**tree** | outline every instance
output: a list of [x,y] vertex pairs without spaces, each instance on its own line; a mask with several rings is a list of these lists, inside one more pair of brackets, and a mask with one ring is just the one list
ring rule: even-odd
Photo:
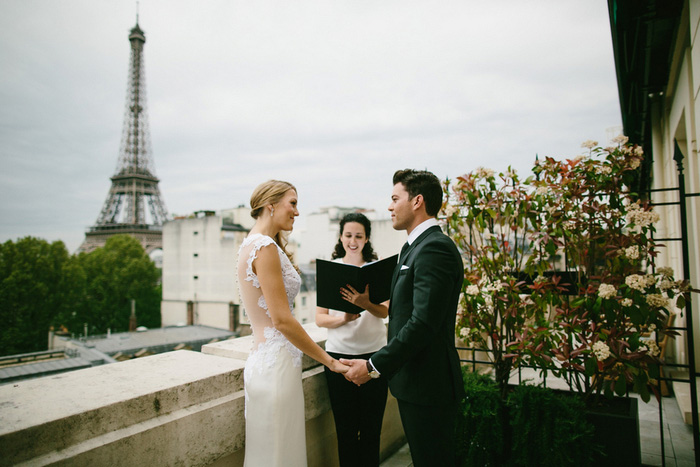
[[115,235],[106,241],[105,246],[88,253],[81,253],[77,258],[85,279],[85,294],[74,315],[66,316],[69,329],[79,333],[87,322],[90,334],[105,333],[109,328],[113,331],[127,331],[131,312],[131,299],[135,300],[138,324],[150,327],[159,327],[161,323],[160,312],[160,300],[159,271],[137,240],[128,235]]
[[49,244],[46,240],[30,237],[26,237],[15,242],[9,240],[0,246],[0,324],[0,355],[23,353],[45,350],[47,346],[47,334],[50,326],[55,323],[56,315],[65,314],[70,304],[70,297],[80,292],[72,282],[79,274],[63,242],[59,241]]

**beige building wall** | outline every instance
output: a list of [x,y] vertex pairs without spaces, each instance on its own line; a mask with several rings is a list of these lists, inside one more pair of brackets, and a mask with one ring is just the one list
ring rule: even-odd
[[[700,0],[691,0],[686,15],[682,18],[670,71],[668,88],[661,94],[654,96],[652,114],[653,148],[652,189],[678,187],[678,167],[674,157],[676,142],[684,157],[682,161],[686,193],[700,193],[700,163],[698,153],[698,143],[700,107],[700,44],[699,40],[700,10]],[[700,221],[700,196],[686,198],[687,229],[690,265],[688,272],[694,287],[700,286],[700,238],[697,231]],[[661,220],[657,226],[657,238],[677,238],[681,236],[680,209],[676,206],[658,206],[654,209],[661,215]],[[671,266],[679,279],[683,277],[683,264],[681,243],[677,241],[664,241],[665,247],[660,250],[656,266]],[[700,347],[696,344],[700,336],[700,309],[696,298],[693,303],[693,323],[696,342],[695,359],[700,363]],[[685,334],[673,342],[674,357],[680,363],[687,363]],[[652,198],[655,203],[678,201],[678,192],[654,193]],[[676,325],[686,326],[686,313],[676,315]]]
[[[200,214],[196,217],[178,219],[165,223],[163,231],[163,298],[161,307],[162,325],[200,324],[229,330],[229,313],[230,303],[239,304],[240,300],[235,274],[238,249],[247,232],[243,230],[233,230],[223,225],[221,216]],[[188,323],[188,302],[192,302],[192,323]]]

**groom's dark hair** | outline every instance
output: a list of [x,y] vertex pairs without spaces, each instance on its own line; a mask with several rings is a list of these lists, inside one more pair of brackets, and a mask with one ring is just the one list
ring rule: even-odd
[[443,193],[441,184],[438,178],[432,173],[428,171],[419,171],[411,169],[397,170],[393,177],[393,184],[401,183],[409,194],[409,199],[414,199],[418,194],[422,195],[425,202],[426,212],[429,216],[434,217],[438,214],[442,206]]

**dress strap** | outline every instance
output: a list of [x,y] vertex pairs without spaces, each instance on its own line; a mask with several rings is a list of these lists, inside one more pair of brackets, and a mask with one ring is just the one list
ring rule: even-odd
[[257,275],[253,272],[252,263],[257,257],[257,252],[264,247],[273,244],[277,246],[273,239],[268,236],[260,234],[255,234],[245,239],[245,240],[241,246],[241,250],[252,242],[253,246],[250,251],[247,261],[246,276],[246,281],[252,282],[254,287],[260,288],[260,284]]

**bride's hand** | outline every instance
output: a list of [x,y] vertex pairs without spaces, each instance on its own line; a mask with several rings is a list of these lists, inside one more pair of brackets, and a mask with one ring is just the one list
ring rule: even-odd
[[333,359],[329,367],[332,371],[336,373],[345,374],[350,368],[350,367],[341,363],[337,360]]

